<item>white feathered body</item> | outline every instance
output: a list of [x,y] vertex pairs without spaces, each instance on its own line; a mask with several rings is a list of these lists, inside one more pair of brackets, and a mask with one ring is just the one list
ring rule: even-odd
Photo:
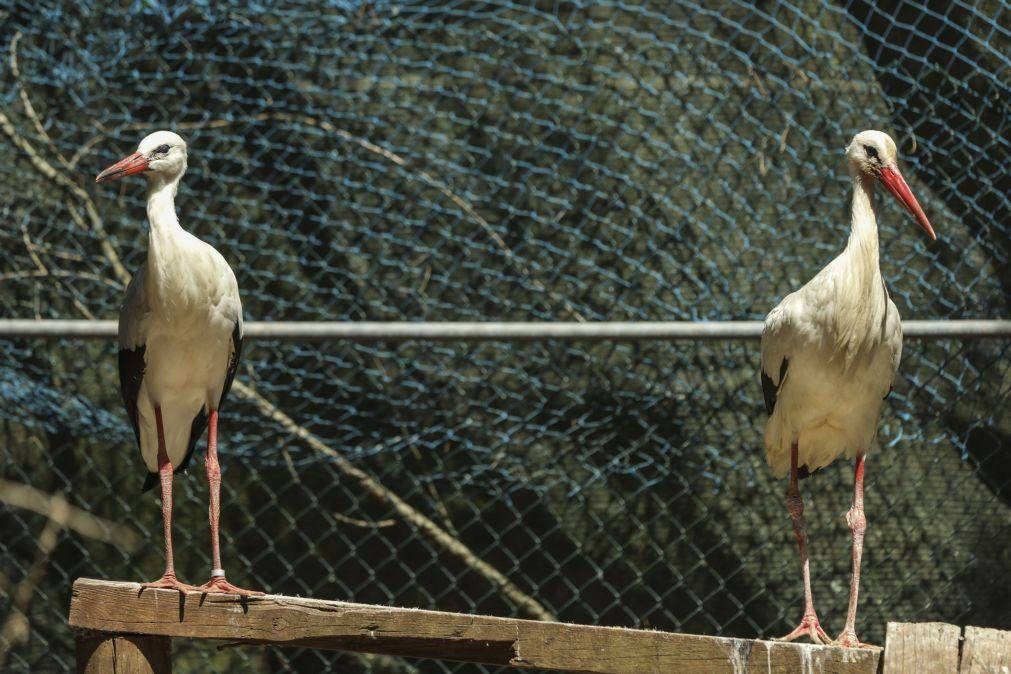
[[144,346],[144,370],[136,405],[138,430],[142,456],[149,472],[157,472],[157,434],[154,406],[161,405],[168,459],[176,469],[186,458],[194,419],[202,412],[219,406],[227,377],[227,371],[235,350],[234,333],[242,334],[242,313],[238,288],[234,273],[218,251],[181,228],[175,220],[174,210],[167,214],[153,213],[149,204],[152,225],[148,258],[129,284],[119,320],[119,349],[130,350]]
[[775,388],[774,403],[765,431],[766,459],[776,475],[789,473],[791,444],[798,443],[798,466],[813,471],[844,455],[847,459],[866,452],[875,436],[883,399],[888,395],[901,358],[902,332],[898,311],[888,296],[878,265],[877,231],[868,193],[854,197],[854,224],[848,248],[799,290],[787,296],[766,317],[761,346],[762,372]]

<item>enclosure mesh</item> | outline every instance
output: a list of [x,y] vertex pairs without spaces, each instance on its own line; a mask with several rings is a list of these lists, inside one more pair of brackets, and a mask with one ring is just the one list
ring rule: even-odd
[[[190,165],[176,201],[184,227],[217,247],[234,268],[249,320],[756,320],[842,250],[848,231],[849,185],[842,152],[855,131],[876,127],[894,135],[906,177],[940,235],[931,244],[892,200],[880,200],[882,272],[904,318],[1005,318],[1010,312],[1011,5],[1006,2],[358,2],[64,2],[0,3],[0,241],[0,316],[23,318],[116,318],[127,273],[144,261],[147,245],[143,179],[95,186],[92,178],[154,129],[173,128],[188,140]],[[362,487],[345,467],[356,468],[427,517],[560,620],[742,637],[773,637],[793,627],[802,610],[800,571],[780,481],[764,465],[756,341],[663,342],[301,343],[247,340],[238,379],[266,402],[236,391],[222,410],[223,556],[231,581],[280,593],[485,614],[529,616],[497,586]],[[859,621],[861,638],[881,644],[886,621],[935,620],[1011,628],[1011,430],[1008,340],[906,340],[900,372],[868,459],[866,510],[869,519]],[[38,555],[44,515],[0,504],[0,619],[12,618],[11,597],[36,564],[43,575],[30,596],[26,638],[0,637],[6,667],[21,673],[73,670],[73,637],[66,620],[72,580],[80,576],[139,580],[157,577],[163,564],[158,498],[140,492],[144,471],[119,397],[113,341],[0,341],[0,477],[61,495],[90,513],[131,526],[145,541],[134,553],[65,530],[47,560]],[[805,483],[816,603],[831,634],[842,628],[848,590],[850,469],[842,460]],[[216,649],[213,643],[176,640],[175,671],[479,672],[480,666],[267,647]],[[176,484],[176,563],[183,580],[203,583],[210,565],[202,457]],[[264,404],[288,416],[303,436],[264,412]]]

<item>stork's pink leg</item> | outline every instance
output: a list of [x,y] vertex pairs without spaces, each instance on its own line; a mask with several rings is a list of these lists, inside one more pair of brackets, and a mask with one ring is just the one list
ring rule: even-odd
[[811,587],[809,561],[807,551],[808,536],[803,515],[804,507],[798,484],[798,445],[795,441],[791,447],[791,468],[786,500],[798,546],[802,567],[805,598],[805,611],[800,623],[793,631],[779,639],[783,641],[791,641],[806,634],[817,644],[829,644],[831,640],[823,630],[815,611]]
[[157,455],[161,488],[166,564],[165,572],[159,580],[140,584],[145,588],[153,588],[174,589],[184,593],[198,589],[180,581],[176,577],[174,570],[172,539],[172,490],[173,468],[168,458],[165,446],[164,430],[160,406],[155,406],[155,414],[158,443],[158,451]]
[[855,461],[854,480],[854,493],[853,504],[847,514],[847,520],[852,536],[852,573],[848,611],[846,624],[837,641],[838,645],[848,647],[858,647],[863,646],[856,636],[855,624],[858,599],[860,570],[863,544],[866,527],[866,520],[863,507],[863,487],[865,467],[865,461],[864,456],[858,456]]
[[264,594],[263,592],[248,590],[236,586],[227,581],[221,562],[219,538],[220,492],[220,468],[216,452],[218,412],[216,409],[211,409],[208,418],[208,441],[205,465],[209,488],[209,517],[211,534],[212,562],[211,579],[198,589],[207,593],[235,594],[245,596],[256,596]]

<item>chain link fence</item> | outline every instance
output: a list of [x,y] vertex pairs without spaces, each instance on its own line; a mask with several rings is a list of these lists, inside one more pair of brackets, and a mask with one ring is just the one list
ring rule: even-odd
[[[0,302],[4,318],[115,318],[127,276],[146,256],[143,181],[93,186],[93,176],[156,128],[173,128],[190,143],[190,167],[177,201],[184,226],[222,251],[237,273],[247,318],[259,320],[755,320],[832,258],[846,243],[849,189],[842,149],[858,129],[885,128],[897,140],[907,176],[941,238],[930,246],[895,205],[882,203],[882,268],[905,318],[1003,318],[1010,315],[1011,6],[1004,2],[722,2],[252,3],[62,3],[0,3],[0,241]],[[573,622],[751,637],[785,633],[799,615],[803,588],[782,490],[764,465],[757,341],[294,342],[250,340],[222,424],[224,562],[233,582],[281,593],[499,615],[550,616]],[[73,640],[65,620],[73,578],[150,579],[162,571],[158,498],[139,493],[144,471],[119,399],[114,342],[61,339],[0,340],[0,476],[58,499],[0,506],[0,670],[42,672],[73,669]],[[868,462],[868,532],[861,602],[861,637],[881,643],[886,620],[936,620],[1011,628],[1011,443],[1008,340],[910,340]],[[816,601],[829,631],[841,629],[848,587],[850,469],[842,461],[805,483]],[[175,671],[477,672],[483,667],[298,649],[230,648],[178,641]],[[181,578],[201,582],[210,566],[203,471],[176,482],[176,559]],[[59,498],[96,519],[91,535],[51,517]],[[396,506],[391,494],[442,532],[434,537]],[[448,553],[447,540],[463,542],[473,558]],[[478,571],[477,559],[504,575],[505,584]]]

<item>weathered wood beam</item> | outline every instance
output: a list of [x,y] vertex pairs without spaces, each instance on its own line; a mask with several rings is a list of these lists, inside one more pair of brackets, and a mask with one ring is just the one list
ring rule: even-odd
[[1011,631],[1004,631],[995,629],[967,626],[965,630],[964,641],[959,672],[963,674],[981,674],[991,672],[1011,672]]
[[876,673],[881,649],[848,649],[801,644],[699,636],[633,629],[589,626],[369,605],[272,595],[246,600],[228,596],[192,594],[184,596],[174,591],[145,589],[134,583],[79,579],[74,584],[70,615],[71,627],[102,632],[167,636],[374,653],[564,671],[609,673],[674,672],[814,672]]
[[888,622],[886,630],[886,640],[883,670],[884,674],[941,674],[958,672],[959,663],[959,644],[961,629],[956,626],[940,622],[922,623],[906,623]]

